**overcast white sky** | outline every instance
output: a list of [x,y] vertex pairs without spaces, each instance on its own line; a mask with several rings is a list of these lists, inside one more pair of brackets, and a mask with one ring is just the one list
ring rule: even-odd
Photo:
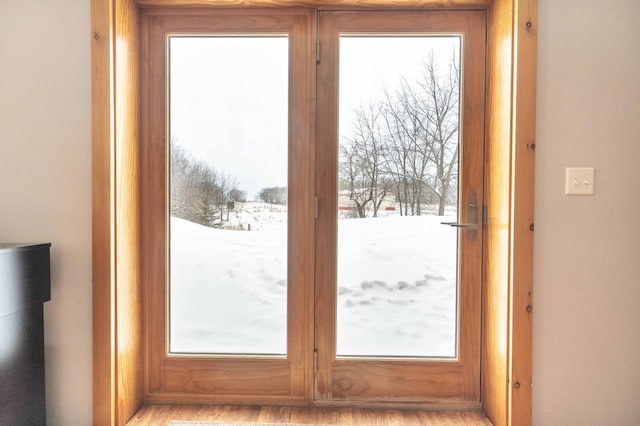
[[[170,43],[170,132],[177,141],[196,157],[204,160],[218,170],[236,176],[241,189],[246,190],[250,200],[264,186],[287,186],[288,41],[286,37],[172,37]],[[410,82],[416,81],[422,72],[425,59],[432,49],[438,59],[449,61],[452,48],[459,49],[459,39],[450,37],[342,37],[340,65],[340,134],[349,133],[348,124],[353,121],[350,115],[354,109],[383,98],[385,89],[392,93],[403,77]]]

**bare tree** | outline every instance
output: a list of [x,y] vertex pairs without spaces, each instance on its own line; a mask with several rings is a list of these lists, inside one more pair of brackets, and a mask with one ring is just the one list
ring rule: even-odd
[[372,212],[373,217],[377,217],[379,209],[388,192],[388,182],[385,178],[383,169],[384,155],[384,143],[380,125],[381,118],[380,109],[371,106],[367,109],[361,108],[356,111],[355,129],[353,138],[344,138],[340,145],[340,165],[339,165],[341,188],[347,191],[350,199],[355,205],[359,217],[366,217],[368,208]]
[[386,171],[394,181],[400,195],[401,215],[404,202],[404,215],[409,214],[409,208],[412,215],[420,215],[424,189],[427,185],[426,176],[432,150],[432,145],[423,128],[422,122],[424,118],[420,113],[419,100],[410,84],[403,80],[394,97],[385,93],[384,111],[388,143],[385,150],[385,163]]
[[394,95],[386,93],[382,108],[385,125],[385,139],[384,160],[385,172],[393,182],[397,193],[400,206],[400,213],[418,215],[422,213],[422,203],[435,199],[438,204],[438,215],[444,215],[446,205],[451,199],[457,187],[459,145],[458,141],[459,127],[459,65],[454,53],[445,72],[438,68],[432,52],[425,61],[423,78],[413,85],[404,80]]
[[216,211],[216,200],[219,192],[218,179],[218,173],[204,162],[196,162],[192,164],[191,171],[192,175],[197,181],[197,195],[192,204],[193,212],[195,216],[194,221],[201,224],[210,225],[214,223]]
[[172,137],[170,144],[170,156],[169,167],[170,181],[170,214],[173,216],[186,218],[187,204],[186,199],[190,197],[185,193],[190,189],[187,182],[188,178],[187,170],[191,161],[187,152],[180,146],[176,142]]
[[413,149],[413,144],[409,127],[406,122],[406,115],[404,111],[387,92],[386,97],[383,107],[382,112],[386,127],[387,142],[383,154],[385,171],[395,188],[401,215],[407,215],[409,206],[410,182],[409,168],[411,152]]
[[190,154],[173,139],[170,144],[170,214],[194,222],[208,225],[212,224],[216,203],[216,195],[218,190],[217,171],[203,162],[195,160]]
[[230,196],[231,201],[244,202],[248,201],[247,200],[247,192],[243,190],[237,189],[235,189],[231,191]]
[[[219,178],[219,190],[217,195],[217,199],[220,212],[220,222],[224,221],[223,216],[223,211],[227,202],[233,201],[232,196],[238,189],[238,184],[236,178],[226,173],[222,172]],[[229,212],[227,208],[227,221],[229,216]]]
[[451,59],[446,70],[442,71],[437,68],[432,52],[425,63],[425,71],[422,81],[418,83],[421,91],[423,101],[418,103],[425,118],[423,122],[425,133],[432,142],[431,158],[434,169],[431,174],[430,188],[438,197],[438,215],[444,215],[451,188],[457,186],[457,182],[459,158],[459,140],[460,94],[459,65],[453,53]]

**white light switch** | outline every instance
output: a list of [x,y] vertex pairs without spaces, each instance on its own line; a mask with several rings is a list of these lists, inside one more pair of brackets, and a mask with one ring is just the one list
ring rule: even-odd
[[594,178],[595,177],[594,168],[566,168],[565,195],[594,195]]

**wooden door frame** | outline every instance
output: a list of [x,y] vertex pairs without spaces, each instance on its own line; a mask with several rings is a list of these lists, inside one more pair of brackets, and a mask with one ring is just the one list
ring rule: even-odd
[[[487,94],[487,137],[486,158],[488,165],[485,187],[487,206],[486,236],[484,246],[486,262],[483,293],[482,384],[481,395],[483,410],[495,425],[531,425],[533,246],[533,226],[537,35],[537,0],[334,0],[330,9],[383,9],[392,5],[394,9],[479,9],[488,11]],[[93,416],[95,425],[124,425],[143,404],[145,396],[143,381],[144,363],[142,285],[139,257],[141,244],[140,229],[143,213],[139,206],[140,130],[138,8],[144,6],[280,7],[327,8],[322,0],[91,0],[93,227]]]

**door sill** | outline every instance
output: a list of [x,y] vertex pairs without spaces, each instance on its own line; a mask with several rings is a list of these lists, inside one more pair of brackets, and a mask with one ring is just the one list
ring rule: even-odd
[[126,426],[138,426],[142,425],[167,426],[173,421],[216,422],[256,422],[276,424],[343,425],[392,425],[396,426],[419,425],[443,426],[452,424],[470,426],[491,426],[491,422],[482,411],[448,411],[408,409],[375,409],[345,405],[341,407],[334,406],[330,407],[324,406],[305,407],[238,405],[144,405],[132,418]]

